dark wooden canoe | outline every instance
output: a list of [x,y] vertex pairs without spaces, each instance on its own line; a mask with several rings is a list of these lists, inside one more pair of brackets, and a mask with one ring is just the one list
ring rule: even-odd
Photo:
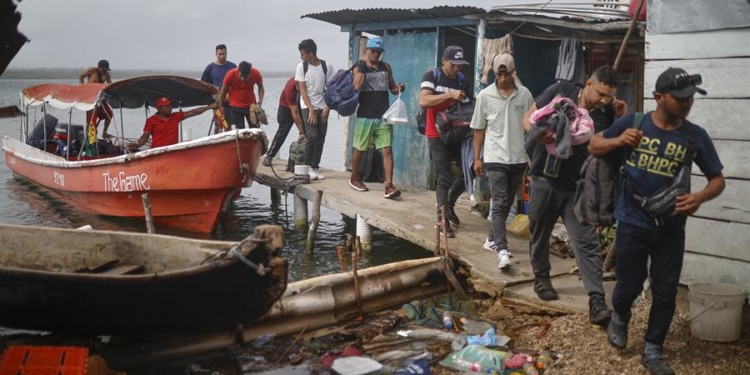
[[[241,324],[248,326],[265,315],[286,290],[288,261],[279,256],[285,242],[283,230],[277,226],[261,226],[249,237],[240,243],[196,240],[168,236],[104,231],[88,231],[27,226],[0,225],[0,327],[83,335],[152,335],[181,332],[197,332],[231,328]],[[251,265],[259,265],[259,272]]]

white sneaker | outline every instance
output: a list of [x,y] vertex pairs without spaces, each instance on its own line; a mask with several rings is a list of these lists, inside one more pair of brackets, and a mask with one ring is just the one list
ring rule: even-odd
[[315,169],[311,169],[310,168],[309,173],[310,180],[317,180],[319,179],[319,175],[317,173]]
[[486,239],[483,245],[483,248],[488,251],[495,253],[497,253],[497,248],[495,242],[488,239]]
[[498,253],[498,268],[501,269],[505,269],[511,266],[511,263],[510,259],[511,255],[509,251],[507,250],[500,250]]
[[317,168],[313,170],[313,173],[317,176],[316,179],[319,180],[325,180],[326,178],[325,176],[320,173],[319,168]]

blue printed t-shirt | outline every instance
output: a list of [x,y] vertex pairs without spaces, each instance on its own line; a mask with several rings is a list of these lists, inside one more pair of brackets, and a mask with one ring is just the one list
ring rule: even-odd
[[[645,117],[640,129],[644,133],[640,143],[627,157],[624,168],[628,181],[640,195],[649,197],[661,188],[672,183],[674,177],[684,165],[688,152],[688,133],[692,139],[695,150],[694,162],[706,176],[713,176],[721,172],[723,168],[715,148],[707,132],[702,128],[686,120],[681,125],[684,129],[665,130],[656,126],[652,120],[650,111]],[[615,218],[619,221],[645,229],[657,229],[654,220],[634,199],[632,190],[629,186],[623,189],[616,203]],[[629,114],[617,120],[610,128],[603,132],[604,138],[616,138],[633,125],[635,114]],[[683,215],[674,215],[664,222],[664,226],[677,226],[684,227],[687,217]]]
[[227,60],[224,65],[219,65],[214,62],[210,63],[205,69],[201,77],[201,81],[209,83],[219,88],[221,88],[226,74],[228,71],[237,67],[235,64]]
[[[588,142],[573,146],[573,153],[569,158],[564,160],[548,153],[546,146],[536,142],[531,155],[530,172],[532,176],[544,177],[552,187],[563,191],[572,192],[576,190],[577,182],[580,178],[580,171],[588,155]],[[541,109],[548,104],[558,95],[569,98],[578,104],[578,96],[582,89],[571,83],[563,81],[553,84],[535,99],[537,109]],[[600,132],[614,123],[615,111],[610,103],[602,108],[589,111],[589,113],[595,125],[595,131]]]

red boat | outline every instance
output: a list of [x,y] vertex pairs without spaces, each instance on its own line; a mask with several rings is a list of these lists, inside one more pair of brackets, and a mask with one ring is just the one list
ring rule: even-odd
[[[102,215],[138,218],[145,218],[142,194],[148,193],[155,225],[209,234],[216,227],[221,212],[227,209],[231,200],[237,197],[243,187],[249,187],[253,182],[260,157],[266,150],[268,140],[261,129],[241,129],[217,134],[194,140],[134,153],[117,150],[110,154],[69,157],[56,154],[57,143],[46,133],[41,147],[39,143],[34,146],[28,144],[29,127],[27,119],[22,122],[21,141],[5,136],[3,142],[7,166],[17,175],[50,189],[83,210]],[[93,110],[107,103],[113,108],[137,108],[153,104],[158,97],[165,96],[173,100],[175,106],[188,107],[213,103],[217,90],[214,86],[189,78],[173,76],[146,76],[120,81],[106,86],[101,84],[69,85],[38,85],[24,89],[20,98],[27,114],[29,106],[48,105],[63,109]],[[68,125],[68,133],[74,134]]]

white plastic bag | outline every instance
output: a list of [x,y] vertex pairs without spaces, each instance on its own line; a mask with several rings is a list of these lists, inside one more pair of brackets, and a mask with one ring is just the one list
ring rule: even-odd
[[403,125],[408,123],[407,115],[408,116],[405,103],[400,99],[401,94],[399,92],[399,96],[396,100],[384,114],[383,119],[390,124],[399,125]]

